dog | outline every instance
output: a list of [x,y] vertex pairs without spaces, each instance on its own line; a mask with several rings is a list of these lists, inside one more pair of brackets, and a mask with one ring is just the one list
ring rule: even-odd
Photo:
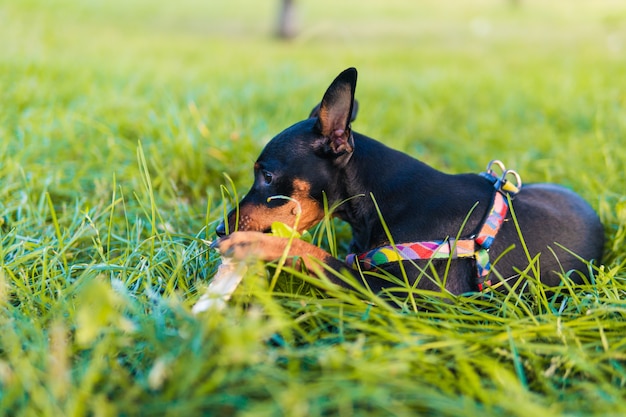
[[[284,255],[314,275],[323,274],[337,285],[350,286],[338,271],[350,271],[357,283],[379,292],[404,282],[414,288],[462,294],[493,288],[503,291],[523,291],[523,278],[531,276],[550,287],[557,287],[565,275],[576,285],[585,282],[590,276],[590,261],[600,261],[604,244],[603,225],[591,206],[575,193],[559,185],[540,183],[521,186],[521,179],[517,173],[506,169],[501,161],[494,161],[484,174],[446,174],[384,144],[352,130],[351,125],[356,116],[355,90],[357,79],[357,69],[348,68],[337,76],[309,117],[282,131],[265,146],[254,166],[254,183],[243,199],[216,228],[218,249],[224,255],[239,259],[255,257],[264,261],[276,261]],[[347,261],[337,259],[319,247],[301,240],[267,235],[273,222],[282,222],[302,232],[318,224],[325,216],[324,204],[336,207],[332,215],[348,223],[352,229],[351,255]]]

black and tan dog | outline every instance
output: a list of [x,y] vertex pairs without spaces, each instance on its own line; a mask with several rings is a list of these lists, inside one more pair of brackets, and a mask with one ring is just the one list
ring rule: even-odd
[[[597,215],[583,199],[571,191],[553,184],[532,184],[517,188],[520,176],[507,170],[498,160],[484,175],[469,174],[451,175],[440,172],[405,154],[389,148],[378,141],[352,131],[351,126],[356,110],[354,98],[357,74],[353,67],[341,73],[333,82],[309,118],[286,129],[269,142],[254,165],[254,184],[237,209],[228,214],[228,231],[223,223],[215,230],[220,237],[217,245],[223,254],[241,259],[251,256],[267,261],[277,260],[287,249],[289,257],[301,261],[312,273],[325,273],[331,281],[344,286],[343,281],[320,265],[320,261],[337,271],[348,269],[375,291],[393,285],[381,273],[363,274],[359,270],[385,271],[391,276],[408,276],[410,283],[417,288],[439,290],[443,288],[455,294],[479,290],[485,285],[506,281],[508,285],[496,286],[503,289],[514,287],[520,276],[530,276],[530,269],[548,286],[557,286],[565,273],[575,282],[580,284],[590,272],[587,261],[600,259],[604,243],[603,228]],[[303,231],[317,224],[324,217],[323,198],[330,206],[339,205],[333,214],[351,225],[353,233],[351,249],[355,254],[348,263],[335,258],[318,247],[300,240],[290,240],[266,234],[273,222],[280,221]],[[276,198],[272,196],[288,196],[292,199]]]

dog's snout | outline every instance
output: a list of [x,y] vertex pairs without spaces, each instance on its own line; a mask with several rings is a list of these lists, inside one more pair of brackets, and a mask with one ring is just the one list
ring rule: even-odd
[[219,223],[216,228],[215,231],[218,237],[223,237],[226,235],[226,231],[225,222],[223,221]]

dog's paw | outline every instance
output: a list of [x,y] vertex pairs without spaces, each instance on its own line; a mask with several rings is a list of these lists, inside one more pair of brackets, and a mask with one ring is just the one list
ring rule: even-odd
[[264,261],[271,261],[279,259],[286,248],[285,240],[259,232],[247,231],[238,231],[219,239],[216,246],[219,251],[223,256],[239,260],[256,259]]

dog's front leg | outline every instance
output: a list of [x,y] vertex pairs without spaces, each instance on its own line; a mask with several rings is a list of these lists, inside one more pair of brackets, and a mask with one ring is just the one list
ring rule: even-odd
[[237,260],[257,259],[268,262],[278,260],[287,252],[288,259],[294,267],[299,267],[301,261],[311,275],[325,274],[331,281],[343,286],[347,285],[338,279],[323,268],[319,261],[338,271],[346,267],[346,265],[319,247],[301,240],[273,236],[259,232],[247,231],[237,231],[218,240],[217,247],[224,256],[233,258]]

